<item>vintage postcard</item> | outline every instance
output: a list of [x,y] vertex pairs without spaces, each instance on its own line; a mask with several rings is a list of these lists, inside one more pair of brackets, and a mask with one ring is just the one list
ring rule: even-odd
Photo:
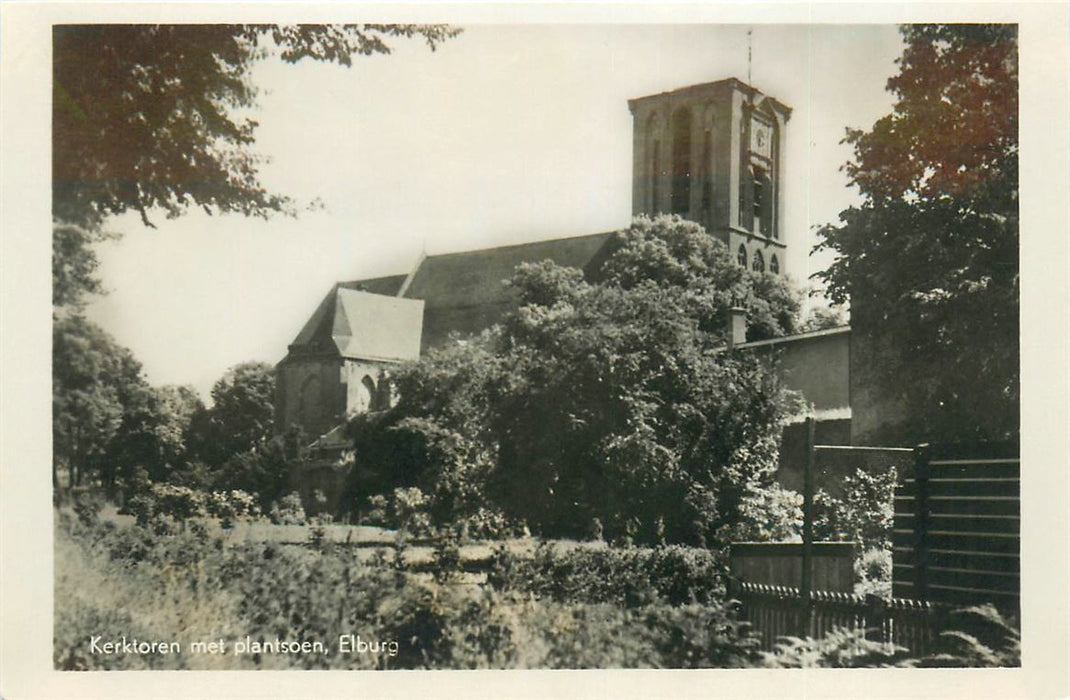
[[1066,242],[1068,49],[1065,6],[977,5],[328,5],[3,4],[3,644],[2,697],[266,696],[749,697],[876,696],[1058,697],[1067,695],[1067,485]]

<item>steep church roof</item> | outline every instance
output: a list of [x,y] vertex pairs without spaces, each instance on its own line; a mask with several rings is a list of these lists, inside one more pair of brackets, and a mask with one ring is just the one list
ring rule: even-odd
[[388,280],[377,286],[389,290],[391,285],[399,287],[404,275],[359,282],[360,289],[350,288],[359,284],[355,282],[337,283],[323,300],[291,345],[306,351],[337,353],[343,357],[355,359],[403,361],[419,359],[421,331],[424,301],[407,299],[362,290],[373,286],[366,283]]
[[440,345],[452,331],[464,335],[476,333],[498,321],[514,302],[513,294],[504,282],[512,277],[516,265],[550,260],[559,265],[583,269],[595,262],[606,243],[614,234],[610,232],[469,251],[428,256],[422,259],[409,276],[399,293],[406,298],[424,300],[423,349]]

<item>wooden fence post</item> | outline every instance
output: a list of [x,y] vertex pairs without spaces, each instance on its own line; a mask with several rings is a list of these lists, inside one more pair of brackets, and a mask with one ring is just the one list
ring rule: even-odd
[[864,635],[867,640],[879,642],[885,642],[890,641],[886,638],[885,621],[887,616],[886,612],[887,604],[885,600],[878,595],[868,593],[865,597],[865,609],[866,625]]
[[914,460],[915,511],[913,541],[913,568],[915,577],[914,584],[915,597],[922,601],[928,601],[928,568],[929,564],[928,535],[930,521],[928,504],[931,449],[930,444],[922,444],[915,447]]
[[811,594],[813,561],[813,475],[815,451],[815,422],[812,416],[806,418],[806,455],[803,476],[803,540],[800,591],[802,610],[800,636],[808,636],[812,614],[812,598]]

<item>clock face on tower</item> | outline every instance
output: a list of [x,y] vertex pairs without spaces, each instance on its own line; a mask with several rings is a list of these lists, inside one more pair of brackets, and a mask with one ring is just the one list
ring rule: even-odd
[[754,119],[751,124],[751,152],[756,155],[763,157],[767,159],[771,159],[772,130],[771,126],[761,121]]

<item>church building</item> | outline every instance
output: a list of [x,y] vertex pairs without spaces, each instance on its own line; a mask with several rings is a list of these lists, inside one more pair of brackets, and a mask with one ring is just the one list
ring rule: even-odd
[[[389,406],[391,389],[379,380],[382,371],[411,360],[456,336],[474,335],[500,320],[516,302],[505,284],[518,264],[548,260],[590,273],[602,263],[613,231],[456,253],[422,256],[407,274],[337,283],[325,296],[277,366],[276,424],[280,429],[296,424],[318,439],[314,446],[326,451],[345,449],[342,427],[348,416]],[[671,213],[698,223],[723,242],[739,264],[767,274],[788,275],[786,250],[791,237],[806,233],[783,231],[783,144],[792,109],[737,79],[729,78],[629,100],[628,105],[633,117],[633,215]],[[777,352],[784,383],[803,394],[820,420],[818,437],[827,442],[859,445],[887,416],[888,408],[875,401],[853,377],[850,328],[845,327],[749,343],[745,342],[745,321],[737,318],[729,345],[758,352]]]

